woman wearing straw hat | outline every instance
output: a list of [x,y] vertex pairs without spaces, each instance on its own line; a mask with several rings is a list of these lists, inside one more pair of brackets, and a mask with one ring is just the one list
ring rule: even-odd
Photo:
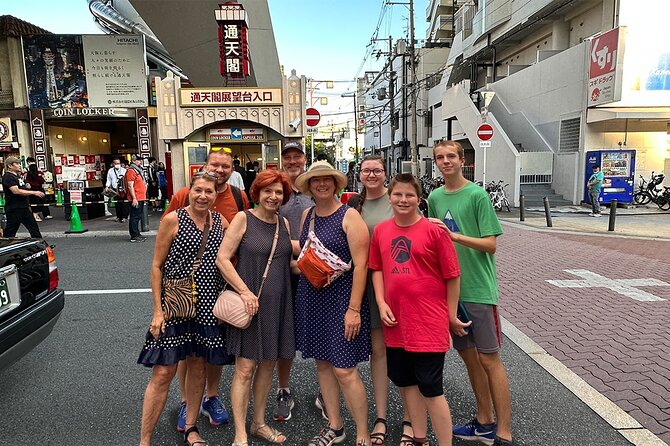
[[326,161],[312,163],[307,172],[296,178],[295,187],[305,194],[313,197],[315,206],[305,211],[302,218],[300,244],[304,245],[309,231],[310,221],[314,218],[314,233],[325,246],[343,261],[352,263],[352,268],[328,285],[320,289],[315,288],[304,275],[300,277],[295,305],[296,349],[302,352],[303,358],[315,358],[320,388],[329,418],[329,425],[311,440],[310,446],[341,443],[346,439],[339,403],[339,393],[341,389],[356,426],[356,445],[371,445],[367,422],[368,406],[365,388],[357,369],[357,363],[368,360],[371,352],[369,308],[363,298],[366,282],[369,235],[365,223],[357,211],[338,202],[335,194],[347,185],[347,178],[343,173],[335,169]]

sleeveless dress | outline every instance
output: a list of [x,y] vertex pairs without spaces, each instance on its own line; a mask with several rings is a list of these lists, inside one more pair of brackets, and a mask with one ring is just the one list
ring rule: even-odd
[[[296,347],[305,359],[310,358],[326,361],[338,368],[353,368],[360,362],[369,360],[371,352],[370,325],[370,315],[367,299],[363,299],[360,307],[361,325],[359,335],[351,341],[344,340],[344,317],[349,305],[352,287],[353,267],[329,285],[319,290],[313,287],[303,275],[300,276],[295,304],[296,334]],[[351,261],[351,255],[346,235],[341,226],[348,207],[342,206],[330,215],[323,217],[315,216],[314,232],[323,244],[345,262]],[[301,247],[305,243],[309,229],[309,221],[314,210],[312,207],[308,212],[300,239]]]
[[[177,319],[166,321],[164,333],[156,340],[148,331],[145,343],[137,362],[146,366],[175,364],[193,354],[205,359],[207,363],[216,365],[231,364],[234,359],[225,351],[225,330],[212,313],[213,306],[225,283],[215,263],[216,256],[223,237],[222,216],[217,212],[211,211],[210,230],[206,247],[195,278],[198,294],[196,305],[196,315],[194,319]],[[193,262],[202,241],[203,233],[196,225],[184,208],[177,209],[178,225],[177,234],[170,247],[162,273],[169,278],[184,278],[191,274]]]
[[[229,354],[257,361],[268,360],[289,359],[295,357],[295,344],[293,314],[293,301],[291,291],[290,264],[292,257],[292,247],[290,237],[283,218],[279,217],[280,229],[276,249],[259,300],[259,311],[252,319],[249,327],[243,330],[227,325],[227,349]],[[276,227],[276,223],[268,223],[258,218],[251,211],[245,211],[247,222],[247,228],[238,248],[236,270],[249,289],[257,295],[272,246]]]

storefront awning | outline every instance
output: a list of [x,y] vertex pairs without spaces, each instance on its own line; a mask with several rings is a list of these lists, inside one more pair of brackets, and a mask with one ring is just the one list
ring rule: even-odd
[[587,109],[587,124],[618,119],[658,120],[666,120],[670,121],[670,107],[599,107]]

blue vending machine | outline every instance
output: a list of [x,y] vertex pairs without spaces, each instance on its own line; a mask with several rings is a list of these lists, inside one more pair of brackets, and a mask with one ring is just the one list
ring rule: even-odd
[[618,200],[618,203],[632,203],[635,185],[635,164],[636,150],[598,150],[586,152],[586,160],[584,184],[584,203],[590,203],[587,184],[589,179],[593,172],[592,167],[599,164],[604,175],[604,179],[601,191],[600,200],[601,204],[605,204],[609,203],[614,199]]

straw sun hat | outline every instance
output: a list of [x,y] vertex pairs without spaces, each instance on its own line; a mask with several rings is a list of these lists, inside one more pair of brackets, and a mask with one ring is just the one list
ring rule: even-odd
[[296,178],[295,185],[298,190],[307,196],[311,196],[309,189],[309,179],[316,177],[331,176],[335,179],[336,185],[336,192],[337,192],[347,186],[347,179],[346,175],[332,166],[326,161],[317,161],[312,164],[307,171]]

